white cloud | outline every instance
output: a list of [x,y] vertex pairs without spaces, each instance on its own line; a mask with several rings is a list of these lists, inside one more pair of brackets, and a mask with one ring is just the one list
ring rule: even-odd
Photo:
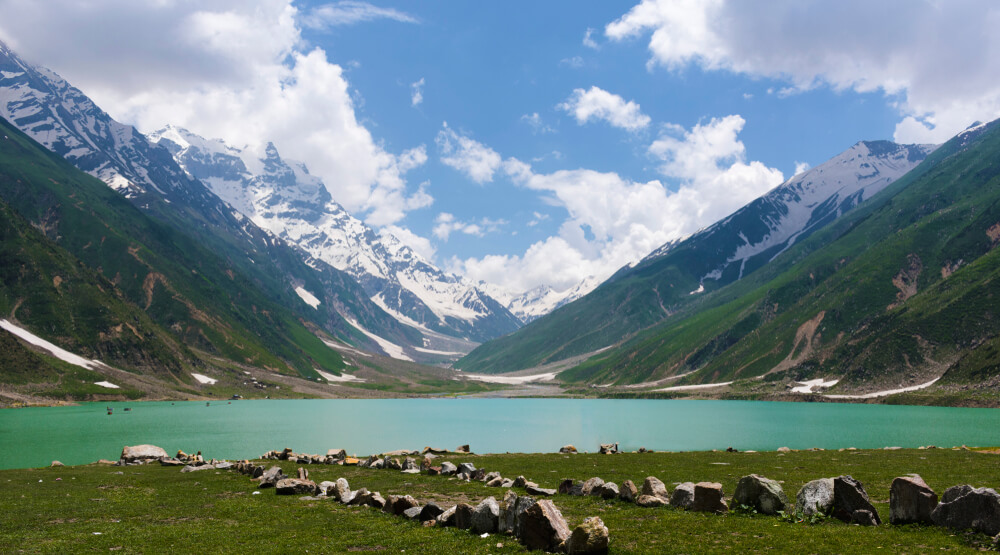
[[579,124],[583,125],[592,119],[605,121],[614,126],[631,131],[635,131],[647,127],[651,121],[649,116],[642,113],[639,104],[632,101],[627,102],[620,96],[593,86],[588,90],[576,88],[566,102],[558,105],[557,107],[573,115]]
[[409,229],[393,225],[386,226],[381,230],[383,234],[388,233],[395,237],[405,245],[409,246],[414,251],[428,261],[433,260],[436,250],[429,239],[416,234]]
[[425,80],[426,79],[422,78],[417,81],[411,84],[411,105],[415,107],[419,105],[423,102],[423,88],[425,84]]
[[575,69],[578,69],[584,66],[584,61],[582,57],[578,56],[574,56],[574,57],[562,59],[560,62],[561,64],[566,65]]
[[548,134],[557,132],[556,130],[544,122],[541,117],[536,111],[535,113],[522,115],[520,119],[531,127],[534,133]]
[[795,166],[794,175],[798,175],[803,173],[809,170],[811,166],[805,162],[800,162],[796,161]]
[[501,164],[501,156],[491,148],[466,136],[459,135],[444,122],[442,130],[437,134],[436,142],[442,155],[440,160],[445,164],[459,171],[477,183],[481,184],[492,181],[494,174]]
[[708,70],[721,70],[786,81],[790,85],[777,91],[779,97],[818,87],[865,92],[882,91],[898,109],[902,120],[896,125],[895,140],[905,142],[942,142],[976,120],[990,121],[1000,115],[1000,43],[995,38],[1000,19],[1000,5],[990,0],[943,1],[931,0],[889,0],[873,3],[863,0],[803,3],[798,0],[775,0],[762,9],[756,3],[725,0],[644,0],[604,29],[608,39],[622,40],[651,32],[649,67],[661,65],[673,71],[694,64]]
[[[304,162],[312,173],[322,178],[336,200],[375,226],[397,223],[408,211],[429,206],[433,200],[425,186],[416,192],[409,190],[404,174],[427,161],[424,146],[396,154],[386,151],[357,119],[355,98],[341,66],[330,61],[323,49],[307,49],[301,38],[300,17],[291,0],[259,0],[251,5],[241,0],[215,0],[200,2],[109,0],[103,2],[0,0],[4,17],[0,24],[0,34],[29,60],[51,67],[84,91],[115,118],[134,124],[142,131],[152,131],[170,122],[204,136],[223,139],[235,146],[261,150],[271,140],[286,157]],[[358,2],[328,5],[352,13],[363,14],[366,5]]]
[[[463,260],[453,258],[449,263],[452,270],[463,273],[471,278],[501,285],[513,291],[524,291],[543,284],[565,291],[591,275],[603,280],[623,266],[638,260],[668,241],[679,239],[727,215],[783,181],[782,173],[755,161],[747,164],[744,145],[737,139],[745,121],[739,116],[729,116],[686,130],[678,126],[666,126],[664,135],[651,145],[649,153],[661,161],[661,172],[679,185],[673,191],[660,181],[634,182],[613,173],[605,173],[584,169],[559,171],[548,174],[535,173],[529,164],[514,158],[505,159],[503,171],[520,186],[546,194],[552,203],[565,209],[568,215],[556,235],[534,243],[521,255],[491,255]],[[542,214],[535,214],[535,225],[543,219]]]
[[349,25],[381,19],[388,19],[400,22],[411,23],[418,23],[418,19],[408,14],[394,9],[375,6],[367,2],[359,1],[345,0],[319,6],[305,13],[301,19],[304,26],[315,29],[327,29],[331,27]]
[[476,222],[464,222],[456,220],[454,214],[444,212],[439,214],[435,221],[435,225],[432,232],[436,237],[443,241],[447,241],[453,232],[458,232],[469,235],[481,237],[488,233],[495,232],[508,223],[506,220],[500,219],[483,218]]
[[587,28],[583,39],[582,44],[587,47],[595,50],[600,48],[599,44],[593,39],[593,35],[596,30],[592,28]]

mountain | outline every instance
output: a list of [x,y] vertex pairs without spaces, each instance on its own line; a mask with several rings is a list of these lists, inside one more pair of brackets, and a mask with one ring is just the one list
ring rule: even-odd
[[705,294],[673,316],[561,375],[566,380],[606,383],[633,383],[676,377],[673,384],[732,383],[733,390],[744,396],[779,391],[808,379],[835,384],[829,391],[841,395],[862,395],[905,388],[922,388],[900,400],[910,402],[981,398],[994,404],[1000,381],[1000,248],[1000,136],[1000,120],[986,125],[976,125],[941,146],[921,164],[856,209],[796,244],[769,264],[744,279]]
[[850,211],[919,164],[935,147],[926,145],[899,145],[886,141],[862,141],[828,161],[791,179],[719,222],[684,239],[666,244],[635,265],[625,267],[590,293],[529,324],[516,333],[483,345],[455,364],[464,370],[483,372],[511,371],[557,361],[604,349],[676,314],[698,297],[752,274],[791,247]]
[[415,351],[462,348],[444,336],[479,342],[512,332],[520,326],[520,321],[498,302],[464,278],[443,272],[389,233],[376,231],[352,216],[333,199],[320,179],[310,174],[303,164],[282,158],[273,144],[268,144],[260,156],[249,148],[237,149],[216,140],[207,140],[183,129],[167,128],[149,135],[151,141],[168,149],[183,169],[210,187],[212,191],[256,224],[308,253],[313,257],[348,273],[360,283],[372,301],[404,323],[425,331],[425,345],[416,345]]
[[511,292],[497,285],[479,281],[478,287],[499,301],[524,324],[529,323],[546,314],[585,295],[601,284],[599,279],[590,276],[574,286],[562,291],[558,291],[547,285],[541,285],[520,294]]
[[0,41],[0,115],[53,152],[108,184],[145,212],[176,230],[197,236],[200,241],[249,278],[269,299],[291,308],[301,317],[318,323],[324,330],[349,343],[376,352],[386,352],[372,334],[388,344],[422,344],[421,333],[399,322],[369,300],[368,296],[350,276],[290,245],[254,224],[181,168],[167,149],[152,143],[132,127],[117,122],[79,91],[52,71],[26,63]]

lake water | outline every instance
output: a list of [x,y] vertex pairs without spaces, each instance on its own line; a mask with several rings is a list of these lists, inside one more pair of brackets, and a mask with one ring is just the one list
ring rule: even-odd
[[[0,410],[0,468],[46,467],[53,459],[68,464],[85,464],[104,458],[117,460],[124,445],[149,443],[161,446],[172,454],[179,449],[221,459],[255,458],[269,450],[290,447],[297,452],[325,454],[329,448],[342,448],[357,455],[428,446],[451,449],[468,442],[475,453],[554,452],[562,445],[573,444],[582,451],[596,451],[600,443],[618,442],[622,450],[650,449],[680,451],[734,448],[759,450],[852,447],[862,448],[935,446],[1000,446],[1000,410],[903,406],[725,401],[551,399],[497,399],[284,400],[192,402],[94,403],[75,406]],[[106,406],[114,407],[114,415],[107,416]]]

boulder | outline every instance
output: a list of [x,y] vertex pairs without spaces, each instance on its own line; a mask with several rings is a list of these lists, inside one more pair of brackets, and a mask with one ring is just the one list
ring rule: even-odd
[[390,470],[403,470],[403,467],[399,460],[395,458],[390,458],[386,457],[384,465],[384,468]]
[[613,482],[607,482],[599,488],[599,495],[604,499],[615,499],[619,497],[619,489],[617,485]]
[[472,521],[472,516],[475,509],[474,507],[466,503],[460,503],[456,505],[455,518],[455,525],[460,529],[467,529],[471,527]]
[[421,522],[434,521],[446,511],[435,503],[431,502],[421,508],[419,519]]
[[436,476],[441,474],[442,472],[442,467],[440,466],[431,466],[426,469],[427,474],[430,476]]
[[489,487],[500,487],[505,480],[500,476],[496,476],[488,480],[485,484]]
[[[458,474],[465,474],[470,476],[476,471],[476,467],[471,463],[467,462],[463,462],[458,465]],[[499,473],[490,473],[498,476],[499,476]],[[487,477],[491,476],[488,473]]]
[[410,474],[420,474],[420,470],[416,468],[412,468],[414,469],[410,469],[402,470],[401,473]]
[[871,511],[861,509],[853,511],[851,519],[851,523],[863,526],[877,526],[878,522],[875,516]]
[[289,495],[296,494],[315,495],[319,493],[319,486],[314,482],[310,480],[297,479],[293,478],[286,478],[278,481],[275,486],[276,493],[280,495]]
[[779,447],[777,450],[777,452],[782,453],[787,453],[791,451],[791,449],[783,446],[784,447]]
[[491,533],[495,533],[498,527],[499,511],[499,505],[496,499],[491,496],[480,502],[472,512],[470,531],[476,534]]
[[416,450],[411,450],[399,449],[401,450],[396,450],[380,454],[384,457],[389,457],[412,456],[420,454]]
[[575,454],[579,451],[571,444],[569,444],[564,446],[559,449],[559,453],[566,454]]
[[457,473],[458,469],[453,463],[445,461],[441,465],[440,475],[453,475]]
[[834,478],[820,478],[822,479],[813,480],[803,485],[796,495],[796,511],[807,517],[817,514],[828,514],[832,511],[834,499]]
[[700,482],[695,484],[694,489],[694,501],[691,507],[692,511],[709,512],[720,514],[728,511],[728,507],[725,502],[724,494],[720,483],[708,482]]
[[620,487],[619,498],[623,501],[634,503],[639,495],[638,490],[634,483],[630,480],[625,480]]
[[525,487],[528,481],[524,476],[519,476],[515,478],[512,484],[512,487],[516,487],[521,488]]
[[618,443],[613,443],[609,444],[600,444],[599,454],[614,454],[618,453]]
[[599,517],[589,517],[581,524],[574,529],[565,543],[563,547],[564,551],[568,554],[600,554],[608,552],[609,534],[607,528]]
[[847,474],[834,479],[834,498],[832,516],[846,522],[853,522],[855,511],[868,511],[872,513],[875,524],[882,524],[877,511],[871,503],[862,483]]
[[410,495],[399,496],[395,495],[390,495],[385,498],[385,503],[382,509],[384,512],[398,516],[403,514],[407,510],[418,506],[417,501]]
[[582,495],[583,482],[577,481],[570,479],[565,479],[558,485],[558,493],[569,495]]
[[368,468],[375,469],[381,469],[385,467],[386,461],[385,459],[376,459],[368,465]]
[[641,507],[650,508],[667,506],[668,502],[664,499],[658,496],[644,495],[640,495],[635,502]]
[[499,487],[505,488],[509,488],[513,487],[514,481],[508,478],[504,478],[501,483]]
[[913,474],[908,476],[898,477],[893,480],[890,490],[890,524],[918,523],[932,524],[931,514],[938,504],[938,496],[922,479],[919,475]]
[[352,457],[347,457],[341,462],[346,466],[359,466],[362,462],[360,459]]
[[533,504],[527,509],[522,517],[520,531],[518,538],[529,550],[540,549],[548,551],[555,551],[570,537],[570,531],[566,522],[558,508],[550,500],[542,500]]
[[514,504],[513,515],[514,524],[512,532],[514,536],[519,538],[522,536],[524,527],[525,516],[528,509],[536,503],[535,499],[530,496],[518,496]]
[[526,493],[531,495],[546,496],[552,496],[557,493],[557,489],[543,488],[538,486],[534,484],[528,484],[525,489]]
[[662,481],[655,477],[650,476],[645,479],[640,495],[659,497],[665,500],[669,499],[668,491]]
[[455,526],[455,521],[457,506],[454,506],[446,510],[436,518],[437,525],[446,527],[449,526]]
[[365,504],[376,509],[382,509],[385,504],[385,500],[379,492],[374,492],[369,495],[369,497],[364,504]]
[[599,495],[599,488],[604,484],[604,480],[598,477],[594,477],[584,482],[581,493],[584,495]]
[[308,470],[307,470],[303,468],[299,468],[297,469],[298,479],[303,480],[307,480],[309,479],[309,475]]
[[412,507],[404,511],[403,514],[404,517],[410,520],[418,520],[422,512],[422,507],[416,506],[418,507]]
[[158,460],[162,458],[170,458],[165,450],[157,446],[146,444],[133,446],[125,446],[121,454],[120,459],[128,463],[140,461]]
[[975,488],[966,485],[952,487],[945,491],[941,501],[933,511],[931,517],[934,524],[958,530],[970,529],[993,536],[1000,534],[1000,495],[994,490],[990,488]]
[[235,466],[231,463],[227,461],[220,461],[222,462],[217,462],[213,467],[219,470],[227,470]]
[[458,447],[455,450],[456,453],[470,454],[471,452],[469,443]]
[[691,509],[694,503],[695,484],[692,482],[685,482],[678,485],[677,486],[670,498],[670,506],[683,509]]
[[277,483],[279,481],[286,478],[281,468],[277,466],[272,466],[261,475],[259,479],[260,481],[259,488],[265,488],[274,487]]
[[[172,458],[168,457],[169,458],[163,458],[159,461],[162,466],[184,466],[186,463],[176,458]],[[53,464],[55,467],[55,463],[59,461],[54,461]]]
[[472,480],[484,482],[486,481],[486,473],[484,469],[481,468],[477,469],[469,475],[469,479]]
[[347,457],[345,449],[329,449],[326,456],[339,460],[343,460]]
[[784,511],[789,502],[781,486],[778,482],[755,474],[751,474],[740,479],[736,487],[732,500],[734,506],[741,505],[753,508],[760,514],[775,515],[780,511]]
[[505,494],[499,505],[498,526],[498,532],[503,533],[512,533],[514,529],[514,511],[517,503],[518,495],[513,490],[508,490]]
[[340,502],[345,504],[349,501],[351,494],[348,481],[344,478],[338,478],[334,483],[334,487],[327,489],[327,496],[331,497]]
[[448,451],[445,449],[435,448],[433,447],[427,446],[422,450],[421,454],[425,455],[429,454],[438,455],[446,453]]
[[419,473],[419,467],[415,460],[410,457],[406,457],[403,461],[401,470],[405,471],[410,470],[417,470]]

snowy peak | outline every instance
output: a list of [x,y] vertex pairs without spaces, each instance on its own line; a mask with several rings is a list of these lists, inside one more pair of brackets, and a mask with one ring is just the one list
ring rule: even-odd
[[544,284],[520,294],[513,293],[498,286],[482,282],[478,284],[479,288],[499,300],[517,317],[526,324],[559,308],[587,294],[598,287],[603,282],[598,277],[590,276],[571,288],[558,290]]

